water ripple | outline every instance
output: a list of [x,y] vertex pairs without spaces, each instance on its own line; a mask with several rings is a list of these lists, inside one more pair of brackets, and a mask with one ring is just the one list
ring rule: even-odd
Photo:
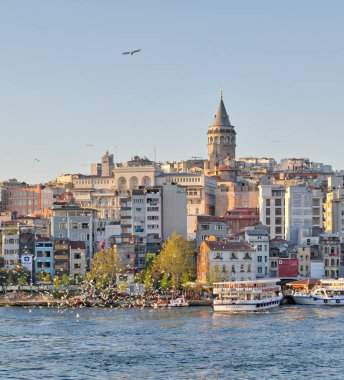
[[0,359],[1,378],[12,379],[162,379],[308,379],[341,379],[344,371],[344,339],[340,331],[344,321],[344,310],[326,308],[300,307],[284,307],[271,313],[236,315],[213,314],[210,308],[197,308],[162,310],[84,308],[61,310],[50,308],[28,310],[24,308],[0,308],[0,336],[2,344]]

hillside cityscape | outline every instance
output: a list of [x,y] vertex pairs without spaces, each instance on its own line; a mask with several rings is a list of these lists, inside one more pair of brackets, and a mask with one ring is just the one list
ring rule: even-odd
[[344,275],[344,246],[342,242],[344,231],[344,171],[334,171],[328,163],[314,162],[308,158],[286,158],[278,162],[266,152],[268,157],[236,157],[236,135],[240,133],[240,119],[237,127],[231,123],[221,94],[215,117],[207,130],[207,120],[204,121],[204,136],[208,149],[208,158],[194,157],[178,162],[157,162],[146,157],[134,156],[126,162],[115,162],[113,153],[108,151],[90,166],[90,174],[66,173],[46,183],[28,184],[22,179],[3,179],[0,183],[0,219],[1,249],[0,266],[6,271],[20,266],[29,271],[32,284],[43,278],[49,281],[66,275],[72,281],[83,279],[91,267],[94,256],[101,250],[115,249],[124,270],[123,274],[129,287],[133,284],[135,276],[145,269],[148,261],[158,256],[164,244],[174,232],[194,243],[194,257],[197,270],[192,281],[205,285],[217,281],[253,280],[273,277],[304,278],[338,278]]

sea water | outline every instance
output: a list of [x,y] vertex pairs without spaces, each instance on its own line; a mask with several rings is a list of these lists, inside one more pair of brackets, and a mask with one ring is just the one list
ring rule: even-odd
[[222,379],[344,379],[344,308],[301,306],[287,306],[261,314],[244,314],[230,315],[214,313],[211,308],[145,309],[77,308],[73,309],[0,307],[0,379]]

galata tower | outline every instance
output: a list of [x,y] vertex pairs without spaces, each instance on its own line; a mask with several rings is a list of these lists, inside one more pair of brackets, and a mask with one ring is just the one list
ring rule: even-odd
[[221,91],[220,101],[214,121],[208,130],[208,151],[209,169],[213,170],[220,165],[228,165],[231,161],[235,159],[236,137],[236,133],[233,125],[231,125],[226,109],[223,102],[223,95]]

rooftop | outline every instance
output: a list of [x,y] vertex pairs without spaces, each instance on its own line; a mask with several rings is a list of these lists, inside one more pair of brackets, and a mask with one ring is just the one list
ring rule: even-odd
[[224,251],[255,251],[255,248],[251,245],[246,242],[242,241],[206,241],[205,243],[207,244],[210,250],[215,251],[213,250]]

